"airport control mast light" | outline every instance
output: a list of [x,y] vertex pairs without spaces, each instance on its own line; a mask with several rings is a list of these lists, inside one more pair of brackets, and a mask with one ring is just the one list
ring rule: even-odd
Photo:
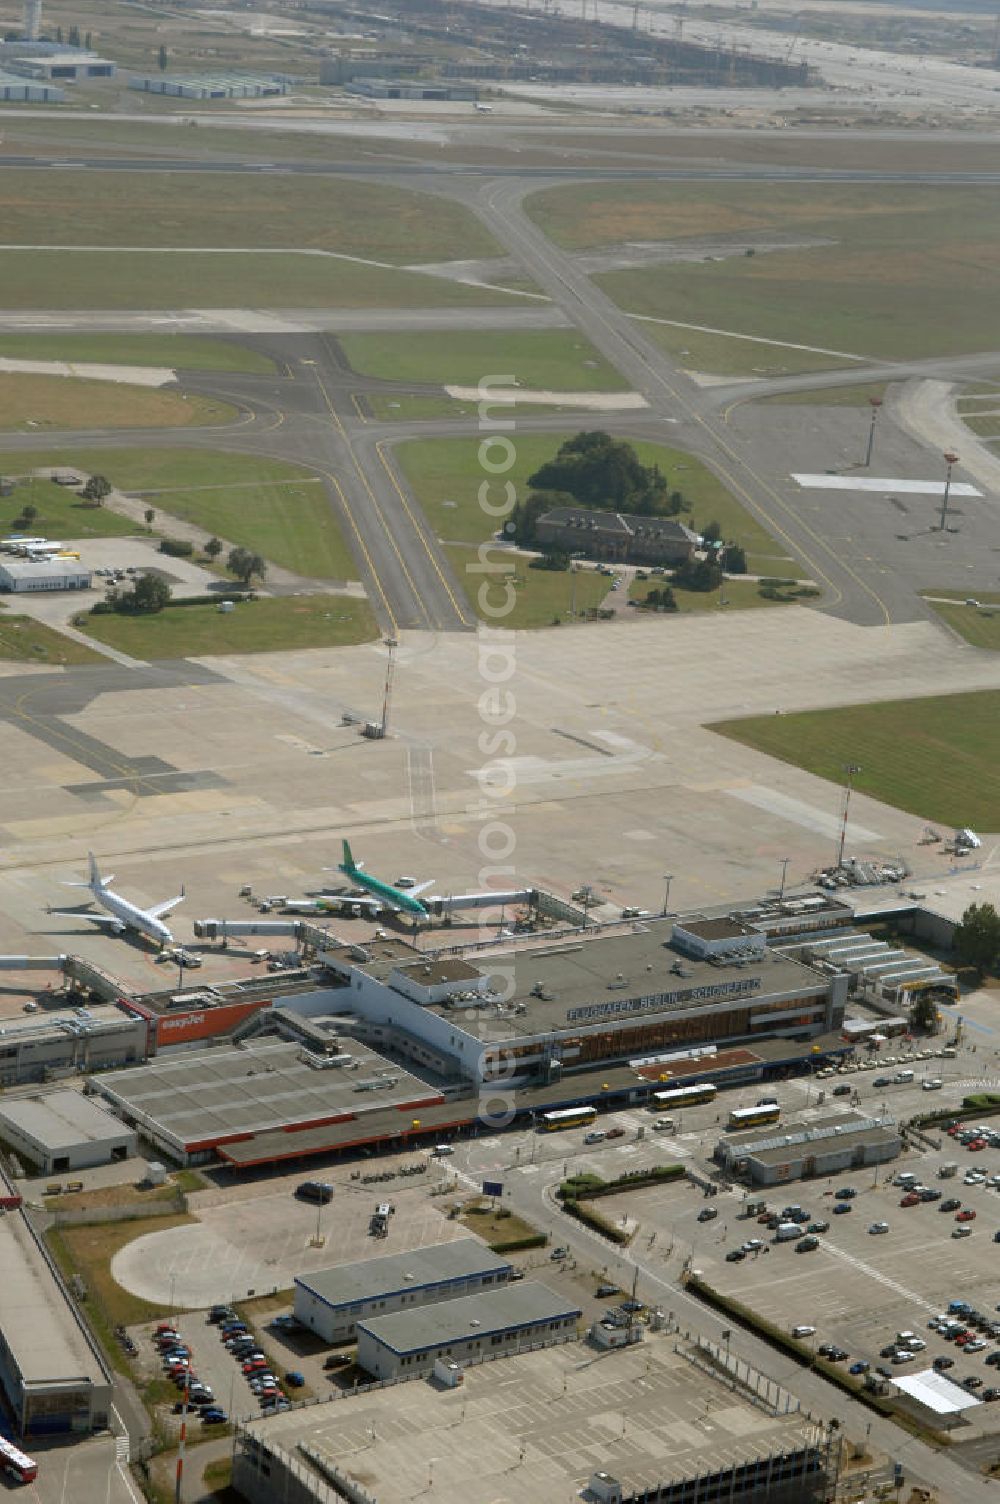
[[871,409],[871,417],[864,466],[870,468],[877,420],[883,401],[882,397],[872,396],[868,398]]
[[845,766],[846,780],[846,785],[841,832],[840,836],[837,867],[838,871],[843,865],[847,829],[849,805],[853,788],[853,779],[861,770],[861,766],[852,763]]
[[952,479],[952,469],[959,459],[958,454],[952,451],[946,451],[943,457],[947,465],[947,469],[942,502],[942,508],[938,528],[943,532],[946,526],[950,490]]

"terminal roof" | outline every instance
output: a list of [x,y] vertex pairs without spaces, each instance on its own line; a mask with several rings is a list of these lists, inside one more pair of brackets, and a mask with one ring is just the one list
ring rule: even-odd
[[423,1306],[418,1306],[358,1321],[358,1330],[368,1332],[396,1353],[405,1354],[460,1341],[567,1317],[580,1317],[580,1308],[536,1280],[502,1286],[494,1290]]

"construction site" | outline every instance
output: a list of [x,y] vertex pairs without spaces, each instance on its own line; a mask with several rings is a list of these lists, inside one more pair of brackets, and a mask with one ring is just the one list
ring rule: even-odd
[[[438,74],[443,78],[576,83],[687,85],[706,87],[804,87],[810,83],[810,69],[804,62],[780,59],[756,54],[744,44],[714,48],[684,39],[684,16],[677,17],[676,35],[669,39],[644,29],[639,5],[632,6],[632,26],[619,26],[603,17],[598,21],[593,3],[581,0],[579,19],[553,14],[550,6],[521,4],[497,12],[448,0],[393,0],[377,18],[366,10],[336,7],[337,20],[362,26],[366,37],[384,41],[384,49],[365,46],[364,71],[399,76]],[[323,13],[334,8],[321,4],[306,6],[307,12]]]

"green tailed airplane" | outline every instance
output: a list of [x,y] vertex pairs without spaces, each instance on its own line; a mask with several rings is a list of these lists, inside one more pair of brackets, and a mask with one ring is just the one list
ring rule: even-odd
[[345,838],[342,842],[343,848],[343,862],[335,869],[345,875],[354,884],[372,894],[388,907],[424,919],[429,918],[428,910],[415,896],[433,886],[433,878],[407,892],[365,872],[362,865],[355,862],[348,842]]

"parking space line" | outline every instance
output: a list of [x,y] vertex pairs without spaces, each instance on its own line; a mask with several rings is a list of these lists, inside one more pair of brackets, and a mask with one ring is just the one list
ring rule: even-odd
[[864,1273],[904,1299],[917,1305],[932,1314],[936,1313],[937,1307],[929,1303],[925,1299],[892,1278],[878,1270],[856,1255],[853,1255],[823,1239],[820,1244],[824,1250]]

